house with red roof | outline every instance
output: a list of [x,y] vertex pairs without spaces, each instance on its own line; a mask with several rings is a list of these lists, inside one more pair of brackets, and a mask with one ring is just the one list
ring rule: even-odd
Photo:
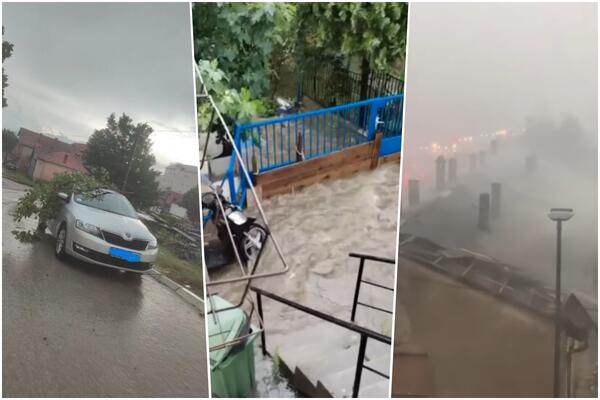
[[67,143],[55,138],[23,128],[21,128],[18,133],[19,141],[11,153],[11,157],[19,170],[27,171],[28,175],[35,180],[49,181],[55,174],[65,172],[76,172],[89,173],[83,164],[83,153],[86,148],[86,144],[78,143]]

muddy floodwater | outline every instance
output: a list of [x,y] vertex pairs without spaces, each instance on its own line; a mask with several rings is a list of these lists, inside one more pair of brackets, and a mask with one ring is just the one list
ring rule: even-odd
[[[374,170],[362,172],[347,178],[330,181],[310,186],[295,193],[276,196],[262,202],[272,230],[290,267],[290,271],[284,275],[253,281],[254,285],[309,307],[349,320],[358,270],[359,260],[348,256],[351,251],[395,259],[399,180],[399,163],[387,163]],[[270,336],[281,335],[313,325],[320,320],[269,299],[264,299],[265,320],[268,342]],[[357,311],[357,323],[384,334],[391,335],[392,325],[392,315],[359,307]],[[394,265],[367,262],[363,278],[394,287],[395,270]],[[363,285],[360,301],[391,310],[393,306],[393,296],[391,292]],[[273,245],[268,244],[257,272],[280,271],[283,267]],[[239,301],[243,285],[216,286],[211,290],[233,302]],[[210,273],[211,280],[241,276],[237,266],[231,265]],[[339,337],[339,349],[353,345],[357,339],[354,334],[334,326]],[[315,339],[328,333],[316,328],[314,334]],[[331,348],[333,356],[336,349]]]
[[[295,193],[276,196],[262,202],[270,227],[281,247],[290,269],[285,275],[257,280],[252,284],[310,307],[329,312],[339,317],[348,319],[352,303],[359,261],[347,255],[352,252],[395,258],[398,203],[399,166],[396,162],[383,165],[372,171],[362,172],[347,178],[316,184]],[[394,281],[394,269],[391,264],[368,263],[364,276],[392,285]],[[263,273],[282,270],[283,266],[277,255],[273,245],[269,243],[257,272]],[[239,276],[238,266],[231,265],[210,273],[211,281]],[[240,299],[242,285],[217,286],[218,293],[232,301]],[[365,324],[374,323],[379,327],[389,316],[369,315],[374,313],[359,313]],[[373,294],[365,287],[363,301],[368,301]],[[391,308],[392,296],[384,292],[383,301],[387,299]]]

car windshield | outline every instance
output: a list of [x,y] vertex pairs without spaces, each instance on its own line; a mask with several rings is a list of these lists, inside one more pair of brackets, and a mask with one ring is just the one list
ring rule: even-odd
[[74,198],[77,203],[105,211],[118,214],[137,219],[138,216],[134,208],[128,200],[122,195],[117,193],[99,190],[75,194]]

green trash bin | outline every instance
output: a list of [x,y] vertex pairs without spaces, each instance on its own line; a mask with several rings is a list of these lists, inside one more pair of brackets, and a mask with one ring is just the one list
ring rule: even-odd
[[[254,346],[256,335],[252,335],[240,343],[210,352],[211,380],[212,396],[225,398],[248,397],[255,397],[255,377]],[[211,348],[245,335],[255,330],[250,324],[248,317],[244,310],[240,308],[235,308],[227,311],[217,312],[218,324],[212,313],[207,315],[207,319],[209,338],[209,347]],[[211,296],[212,303],[217,310],[233,306],[229,302],[218,296]],[[211,308],[210,301],[208,307],[209,312]]]

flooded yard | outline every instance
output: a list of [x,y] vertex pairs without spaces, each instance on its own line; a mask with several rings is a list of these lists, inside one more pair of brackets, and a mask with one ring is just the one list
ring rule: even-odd
[[[316,184],[295,193],[277,196],[263,201],[263,205],[273,231],[290,266],[290,270],[286,275],[258,280],[252,284],[310,307],[325,311],[344,319],[349,318],[358,269],[358,259],[348,257],[349,252],[354,252],[394,258],[398,204],[399,167],[397,162],[383,165],[372,171],[363,172],[348,178]],[[365,278],[391,285],[394,279],[394,269],[391,265],[368,262],[365,271]],[[274,272],[283,268],[273,246],[269,243],[257,272]],[[390,294],[365,287],[361,292],[365,297],[360,300],[364,302],[383,301],[377,305],[391,307],[392,298]],[[357,320],[367,326],[390,326],[388,315],[371,315],[359,309]],[[232,265],[210,272],[211,281],[239,276],[239,269]],[[227,285],[218,288],[219,294],[233,301],[239,299],[243,285]],[[271,330],[277,325],[271,320]],[[272,308],[270,303],[267,310]]]
[[[253,285],[304,305],[349,321],[359,264],[359,260],[348,256],[351,251],[395,259],[399,179],[399,163],[387,163],[374,170],[362,172],[351,177],[313,185],[295,193],[278,196],[262,201],[270,225],[290,266],[290,271],[284,275],[254,281]],[[272,300],[263,299],[267,347],[272,354],[277,354],[280,346],[298,339],[293,345],[301,351],[319,351],[319,347],[334,360],[337,353],[357,348],[358,335]],[[356,318],[358,324],[386,335],[391,335],[393,322],[390,314],[358,306]],[[366,261],[363,278],[388,286],[394,286],[395,271],[393,265]],[[394,298],[391,292],[363,284],[359,301],[392,311]],[[283,268],[273,245],[269,243],[256,273],[279,271]],[[215,287],[210,291],[236,303],[242,294],[244,284],[232,284]],[[237,265],[231,265],[209,272],[211,281],[241,276]],[[270,363],[257,363],[257,378],[271,374]],[[336,341],[327,341],[327,347],[318,341],[319,337],[334,337]],[[266,390],[277,390],[278,384],[269,386],[267,381]],[[311,338],[304,343],[297,342],[302,338]],[[249,215],[256,215],[255,210],[249,209]],[[310,363],[319,363],[315,357]]]

